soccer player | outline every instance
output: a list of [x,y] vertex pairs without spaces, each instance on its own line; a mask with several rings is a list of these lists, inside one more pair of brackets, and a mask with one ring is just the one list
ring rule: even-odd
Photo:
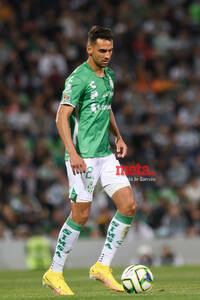
[[98,279],[104,283],[107,288],[120,292],[124,291],[123,287],[113,277],[110,265],[118,247],[121,245],[130,227],[136,207],[130,183],[125,175],[116,175],[116,166],[120,164],[110,149],[109,140],[109,131],[114,135],[116,143],[117,154],[118,158],[126,157],[127,147],[122,138],[118,129],[111,107],[111,101],[113,96],[114,86],[114,78],[113,71],[107,67],[112,55],[113,49],[113,35],[110,29],[99,26],[93,26],[88,33],[88,41],[87,46],[88,60],[75,69],[66,81],[60,105],[57,114],[56,122],[59,133],[66,149],[65,159],[69,182],[69,190],[71,202],[71,213],[64,224],[60,231],[52,264],[49,270],[43,275],[43,283],[54,289],[57,294],[62,295],[73,295],[73,292],[64,280],[62,273],[65,261],[71,251],[74,244],[78,238],[82,227],[88,220],[94,188],[99,179],[104,190],[112,199],[117,207],[117,211],[110,224],[108,230],[105,243],[101,252],[98,261],[90,268],[90,278]]

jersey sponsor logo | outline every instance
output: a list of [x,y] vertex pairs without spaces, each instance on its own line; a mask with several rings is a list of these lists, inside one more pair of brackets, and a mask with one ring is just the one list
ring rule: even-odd
[[92,100],[92,101],[96,98],[98,97],[98,93],[95,89],[95,91],[92,91],[90,96],[90,100]]
[[102,105],[101,108],[101,110],[107,110],[111,109],[111,105]]
[[102,105],[94,103],[92,104],[91,105],[91,110],[96,113],[97,111],[102,110],[100,111],[109,110],[111,109],[111,105]]
[[89,85],[89,86],[93,88],[93,89],[96,88],[95,81],[91,81]]
[[96,112],[96,104],[94,103],[92,104],[91,105],[91,110],[94,112]]

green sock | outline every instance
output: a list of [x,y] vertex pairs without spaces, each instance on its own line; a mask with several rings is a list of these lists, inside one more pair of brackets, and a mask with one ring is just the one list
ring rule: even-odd
[[66,259],[68,255],[71,251],[73,245],[78,238],[81,230],[82,226],[76,223],[69,217],[68,218],[61,229],[59,234],[55,252],[53,259],[53,262],[51,266],[51,269],[56,272],[62,272]]
[[110,225],[109,225],[105,243],[100,256],[98,260],[104,265],[110,265],[113,258],[117,250],[121,245],[122,244],[127,233],[130,227],[133,217],[126,216],[122,215],[118,212],[117,212],[111,221]]

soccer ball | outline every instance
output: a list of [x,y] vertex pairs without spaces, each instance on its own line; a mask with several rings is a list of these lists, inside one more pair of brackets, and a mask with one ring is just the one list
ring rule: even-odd
[[152,288],[153,276],[153,275],[149,268],[143,265],[131,265],[124,270],[121,277],[122,284],[124,288],[127,293],[140,293],[148,291]]

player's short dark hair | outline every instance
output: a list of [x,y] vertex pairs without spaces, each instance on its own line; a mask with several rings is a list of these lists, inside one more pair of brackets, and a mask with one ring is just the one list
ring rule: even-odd
[[103,27],[98,25],[93,26],[89,31],[88,34],[88,43],[92,44],[95,43],[98,38],[99,38],[111,41],[113,40],[113,34],[110,28]]

